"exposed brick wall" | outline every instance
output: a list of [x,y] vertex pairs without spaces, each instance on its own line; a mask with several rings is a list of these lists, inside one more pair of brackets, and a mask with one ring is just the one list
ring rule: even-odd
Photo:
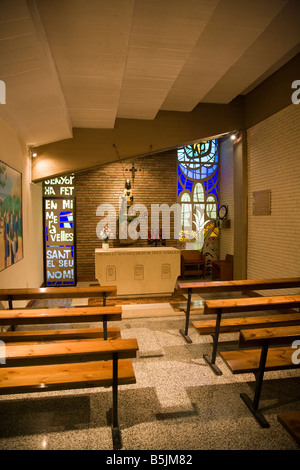
[[[76,228],[77,250],[77,277],[94,276],[95,272],[95,261],[94,250],[102,246],[102,241],[97,237],[96,228],[102,217],[95,215],[99,205],[108,203],[114,206],[118,218],[119,210],[119,196],[123,196],[126,178],[131,179],[132,174],[129,170],[133,162],[138,170],[135,174],[133,190],[134,196],[134,203],[144,204],[147,208],[149,216],[149,226],[151,222],[151,204],[161,204],[165,203],[170,206],[177,202],[176,197],[177,167],[176,150],[168,152],[109,164],[87,171],[76,174]],[[171,239],[166,241],[166,246],[176,246],[173,231],[173,219],[171,216]],[[147,240],[137,240],[134,246],[147,246]],[[114,247],[119,246],[118,240],[111,240],[109,246]]]
[[[300,105],[291,105],[255,126],[247,131],[248,147],[248,278],[294,277],[300,275],[300,206],[300,186],[299,182],[300,172]],[[253,192],[271,189],[271,215],[254,216],[252,212]]]

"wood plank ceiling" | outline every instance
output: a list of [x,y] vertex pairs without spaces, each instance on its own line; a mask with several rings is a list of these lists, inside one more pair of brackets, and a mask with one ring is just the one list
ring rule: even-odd
[[0,78],[6,84],[6,104],[0,104],[0,115],[15,128],[26,144],[35,146],[70,138],[74,127],[113,129],[118,119],[154,120],[160,110],[188,112],[193,110],[198,103],[228,103],[237,96],[246,93],[299,52],[300,31],[299,33],[300,0],[50,0],[0,0]]

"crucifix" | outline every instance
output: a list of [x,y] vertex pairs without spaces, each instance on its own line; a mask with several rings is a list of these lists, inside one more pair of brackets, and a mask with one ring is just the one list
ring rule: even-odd
[[132,178],[134,181],[135,176],[135,172],[137,171],[139,171],[135,168],[134,163],[133,161],[132,168],[128,170],[132,172]]

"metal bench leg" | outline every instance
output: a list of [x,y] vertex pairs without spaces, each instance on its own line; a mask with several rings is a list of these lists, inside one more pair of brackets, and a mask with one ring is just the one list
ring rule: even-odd
[[221,318],[222,314],[221,315],[221,310],[218,310],[217,314],[215,331],[214,336],[214,337],[212,356],[210,360],[208,356],[209,355],[205,354],[203,356],[205,360],[211,368],[216,375],[222,375],[222,373],[218,366],[215,364],[217,352],[219,335],[220,329]]
[[262,346],[259,369],[256,375],[256,379],[255,392],[253,402],[246,393],[239,394],[240,396],[258,422],[262,428],[266,428],[270,427],[269,423],[264,417],[260,410],[258,409],[264,374],[269,344],[267,343]]
[[188,335],[189,322],[190,314],[191,303],[192,289],[190,288],[189,287],[188,292],[187,307],[185,313],[186,319],[185,326],[185,330],[181,329],[180,328],[180,332],[187,343],[192,343],[192,341],[190,337]]
[[113,394],[112,417],[112,432],[113,446],[114,450],[117,449],[121,449],[122,445],[121,436],[118,420],[118,354],[113,354],[113,385],[112,390]]
[[[8,301],[9,309],[12,310],[13,310],[13,302],[11,297],[9,297]],[[17,330],[16,329],[15,325],[11,325],[11,330],[13,331]]]
[[103,320],[103,330],[104,340],[107,340],[107,320]]

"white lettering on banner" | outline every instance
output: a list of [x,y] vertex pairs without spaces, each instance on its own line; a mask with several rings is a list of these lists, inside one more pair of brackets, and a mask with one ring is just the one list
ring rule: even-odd
[[47,273],[48,279],[71,279],[74,277],[74,273],[72,268],[71,270],[65,271],[58,271],[54,272],[48,271]]

